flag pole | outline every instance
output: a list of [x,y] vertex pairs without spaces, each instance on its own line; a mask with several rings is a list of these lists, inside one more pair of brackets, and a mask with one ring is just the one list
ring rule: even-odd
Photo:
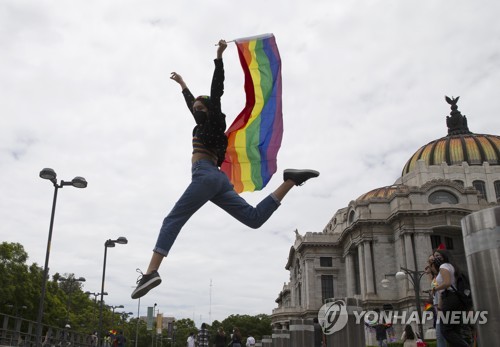
[[[234,38],[233,40],[227,41],[226,42],[226,43],[230,43],[235,41]],[[220,44],[216,43],[215,46],[218,46]]]

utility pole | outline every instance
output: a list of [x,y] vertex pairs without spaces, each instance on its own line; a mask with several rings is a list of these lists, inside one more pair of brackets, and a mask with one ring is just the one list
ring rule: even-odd
[[210,279],[209,294],[209,323],[211,326],[212,322],[212,279]]

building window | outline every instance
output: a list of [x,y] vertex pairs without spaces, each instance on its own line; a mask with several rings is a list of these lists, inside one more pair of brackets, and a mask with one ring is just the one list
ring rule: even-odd
[[430,194],[429,198],[428,199],[429,203],[434,204],[446,203],[453,204],[458,204],[458,200],[457,197],[449,192],[442,190],[438,191],[436,191]]
[[499,202],[500,202],[500,181],[495,181],[494,184],[495,191],[496,197],[496,201]]
[[480,196],[486,200],[487,200],[487,196],[485,182],[483,181],[477,180],[472,182],[475,189],[479,192]]
[[351,211],[349,214],[349,223],[353,223],[355,216],[355,211]]
[[435,250],[440,246],[441,242],[441,236],[439,235],[431,235],[431,245],[433,250]]
[[333,283],[333,276],[331,275],[322,275],[321,278],[322,297],[323,303],[327,299],[333,298],[334,296]]
[[332,257],[320,257],[320,266],[323,267],[332,267]]
[[444,240],[445,238],[445,245],[447,250],[452,250],[454,249],[453,244],[453,238],[449,237],[445,237]]

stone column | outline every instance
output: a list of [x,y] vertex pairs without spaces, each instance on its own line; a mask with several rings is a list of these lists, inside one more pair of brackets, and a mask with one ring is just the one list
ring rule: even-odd
[[359,274],[355,274],[355,268],[354,263],[353,254],[349,252],[346,256],[345,258],[346,280],[347,293],[347,297],[354,297],[355,293],[355,276]]
[[360,287],[361,295],[364,296],[366,295],[366,290],[365,271],[364,252],[364,248],[362,243],[361,242],[358,246],[358,253],[359,269],[359,273],[358,275],[360,279]]
[[304,261],[303,285],[302,289],[304,301],[303,306],[304,308],[309,309],[311,306],[311,297],[310,293],[316,293],[315,288],[315,281],[316,277],[314,275],[314,258],[306,258]]
[[366,285],[366,294],[374,294],[375,292],[374,286],[373,265],[371,246],[370,241],[366,241],[363,243],[364,249],[364,254]]
[[412,239],[412,235],[410,234],[404,234],[404,239],[406,258],[406,267],[411,270],[416,270],[415,263],[414,258],[415,260],[413,249]]

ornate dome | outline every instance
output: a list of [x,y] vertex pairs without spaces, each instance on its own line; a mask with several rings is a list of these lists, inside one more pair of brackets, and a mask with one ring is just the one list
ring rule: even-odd
[[448,135],[442,138],[433,141],[423,146],[412,155],[405,165],[403,169],[402,175],[408,174],[414,170],[418,160],[424,160],[427,166],[434,165],[440,165],[445,162],[448,165],[461,165],[463,161],[471,165],[482,165],[485,161],[493,165],[500,165],[500,136],[494,135],[478,134],[474,134],[469,131],[466,117],[461,115],[456,104],[459,98],[452,98],[446,97],[446,101],[450,104],[452,110],[447,118]]
[[409,188],[405,185],[391,185],[393,186],[388,186],[374,189],[362,195],[356,199],[356,202],[379,201],[385,201],[389,200],[397,193],[406,192]]

